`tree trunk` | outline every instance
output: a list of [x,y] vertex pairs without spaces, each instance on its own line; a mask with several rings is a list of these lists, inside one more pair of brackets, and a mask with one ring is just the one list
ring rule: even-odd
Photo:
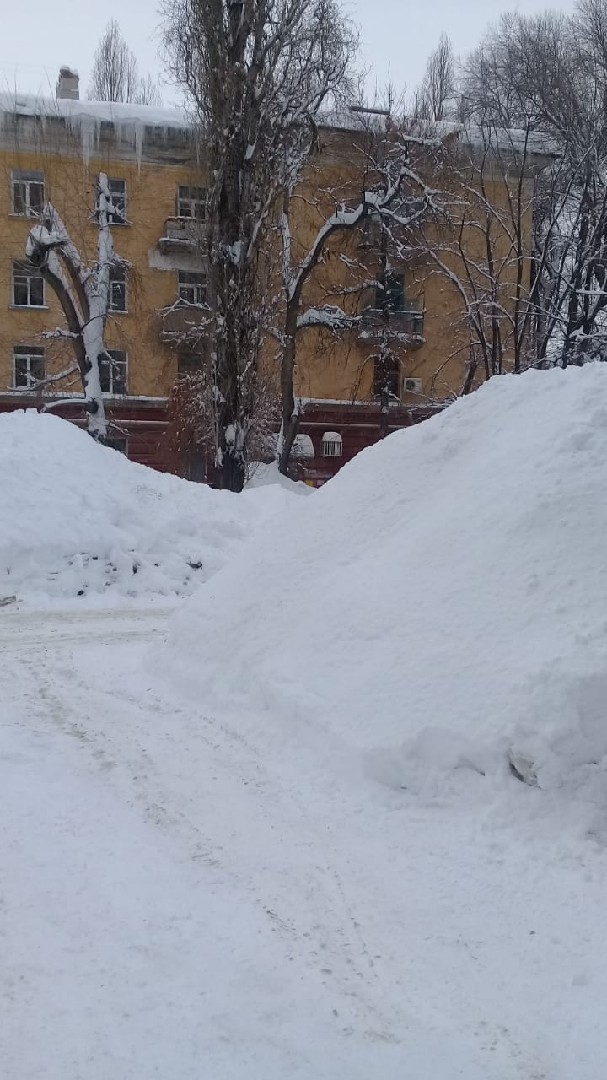
[[293,445],[299,431],[299,414],[295,409],[294,388],[294,378],[296,347],[297,317],[299,302],[298,298],[292,303],[288,303],[285,330],[285,340],[282,356],[281,368],[282,436],[278,462],[279,473],[286,476]]
[[235,452],[230,448],[227,448],[223,453],[221,461],[215,468],[215,486],[222,490],[227,490],[235,493],[239,493],[244,489],[245,475],[245,468],[241,453]]
[[[249,222],[241,219],[251,203],[250,181],[243,130],[239,125],[231,127],[226,140],[224,131],[216,132],[211,155],[211,173],[220,176],[211,214],[213,233],[209,266],[209,304],[215,312],[214,332],[211,346],[214,352],[215,466],[216,485],[220,488],[238,493],[243,490],[246,468],[246,441],[250,419],[250,403],[245,372],[250,361],[256,367],[251,319],[253,269],[247,260]],[[245,37],[239,30],[241,5],[233,2],[229,9],[232,40],[228,64],[229,80],[226,92],[233,105],[232,112],[238,114],[244,94],[241,69]]]

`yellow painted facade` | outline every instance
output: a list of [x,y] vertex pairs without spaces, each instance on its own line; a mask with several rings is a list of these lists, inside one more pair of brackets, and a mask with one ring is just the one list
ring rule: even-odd
[[[26,347],[45,348],[46,376],[63,371],[74,363],[70,341],[44,336],[66,326],[57,298],[46,288],[43,306],[15,306],[14,265],[24,260],[28,232],[34,221],[15,205],[15,178],[37,174],[44,175],[44,197],[56,206],[85,262],[95,262],[97,231],[93,215],[97,177],[101,170],[112,180],[125,181],[127,224],[112,226],[115,252],[130,263],[126,312],[111,314],[106,331],[106,347],[123,351],[127,358],[127,398],[131,404],[166,400],[178,375],[177,351],[163,342],[158,312],[177,302],[179,274],[203,270],[197,247],[165,240],[176,212],[179,187],[201,185],[201,168],[197,165],[188,131],[140,107],[131,115],[126,107],[115,107],[111,121],[104,112],[91,120],[77,102],[68,102],[55,116],[51,107],[43,119],[30,115],[32,107],[4,120],[0,137],[0,404],[6,408],[15,396],[22,407],[24,392],[15,386],[14,349]],[[400,397],[403,404],[446,400],[460,392],[468,358],[468,339],[462,303],[456,288],[427,261],[413,258],[392,268],[403,276],[406,301],[423,312],[423,338],[413,347],[399,350],[401,361]],[[373,400],[373,354],[377,345],[358,329],[334,337],[311,328],[299,334],[295,391],[304,398],[334,403]],[[303,251],[321,223],[323,212],[332,212],[337,195],[360,192],[361,173],[351,156],[352,132],[326,129],[321,132],[321,147],[304,185],[294,221],[295,250]],[[378,273],[378,253],[359,232],[334,238],[303,296],[307,305],[336,302],[355,313],[374,306],[374,291],[334,299],[335,288],[352,285],[352,271],[346,272],[343,256],[366,266],[371,277]],[[78,376],[46,387],[45,394],[79,393]],[[320,191],[328,193],[319,211],[311,206]],[[266,360],[274,364],[275,349],[269,345]],[[407,385],[404,379],[421,380]]]
[[73,153],[38,153],[3,145],[0,160],[0,386],[3,391],[13,386],[13,346],[44,344],[48,354],[47,375],[65,369],[73,359],[70,342],[43,340],[41,334],[66,325],[62,310],[51,289],[45,288],[44,308],[16,308],[13,302],[13,264],[24,260],[26,240],[33,219],[13,214],[13,175],[31,171],[44,173],[45,197],[54,202],[86,264],[96,260],[97,229],[93,217],[98,172],[126,182],[126,211],[129,223],[112,227],[115,251],[133,265],[128,277],[126,313],[113,313],[107,323],[106,346],[127,352],[128,361],[127,388],[130,396],[166,397],[178,373],[175,353],[161,342],[156,312],[176,301],[178,294],[178,272],[175,262],[195,268],[197,260],[168,258],[159,251],[158,242],[165,232],[165,220],[175,216],[177,188],[196,183],[196,171],[189,166],[114,158],[109,153],[92,156],[87,163]]

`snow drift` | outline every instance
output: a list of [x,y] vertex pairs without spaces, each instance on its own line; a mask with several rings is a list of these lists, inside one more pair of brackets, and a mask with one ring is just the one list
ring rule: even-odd
[[99,445],[72,424],[47,414],[16,412],[0,416],[0,601],[7,596],[36,603],[48,598],[173,596],[191,591],[195,584],[213,574],[262,519],[290,501],[291,493],[271,485],[258,492],[235,496],[162,474],[127,460],[121,453]]
[[[607,501],[607,366],[598,364],[578,369],[500,378],[421,426],[398,433],[362,453],[313,499],[296,503],[288,525],[241,552],[238,562],[202,588],[176,617],[168,645],[176,671],[201,699],[241,707],[241,714],[262,710],[273,730],[284,738],[295,730],[317,740],[319,753],[350,761],[375,782],[427,796],[457,785],[516,784],[516,777],[545,790],[567,789],[593,805],[592,829],[600,829],[606,808],[607,701]],[[225,642],[238,641],[226,663]]]
[[[134,467],[55,421],[37,421],[10,458],[16,485],[9,508],[20,522],[12,541],[30,542],[45,574],[51,564],[43,533],[58,552],[99,550],[181,552],[177,582],[191,542],[210,553],[210,523],[221,523],[215,560],[225,566],[184,603],[165,645],[147,646],[169,616],[160,606],[116,611],[7,612],[0,618],[2,707],[3,907],[4,1075],[32,1080],[171,1077],[175,1080],[344,1080],[603,1080],[607,1056],[605,931],[605,580],[603,560],[607,369],[603,367],[501,379],[444,415],[362,454],[319,494],[299,500],[273,485],[249,497],[291,500],[252,537],[247,499],[220,496]],[[77,480],[68,479],[67,459],[50,464],[64,435]],[[133,580],[127,561],[121,588]]]

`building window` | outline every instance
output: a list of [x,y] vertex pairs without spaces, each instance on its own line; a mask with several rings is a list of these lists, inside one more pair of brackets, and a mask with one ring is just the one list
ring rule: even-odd
[[126,456],[128,456],[128,441],[126,437],[116,437],[113,436],[106,438],[104,445],[118,452],[122,453]]
[[404,277],[400,275],[388,274],[376,290],[376,308],[383,311],[394,312],[401,312],[405,310],[405,296]]
[[177,204],[177,213],[179,217],[191,218],[200,221],[206,220],[206,189],[201,187],[179,186]]
[[311,437],[306,434],[298,434],[295,438],[292,448],[291,453],[292,458],[296,460],[313,459],[315,455],[314,446]]
[[321,452],[323,457],[338,457],[342,456],[342,438],[339,433],[332,431],[328,431],[323,434],[321,445]]
[[106,350],[105,355],[101,357],[99,365],[101,390],[102,394],[113,396],[118,395],[125,395],[127,391],[127,355],[124,350]]
[[14,346],[13,351],[13,386],[17,389],[33,389],[45,376],[45,361],[44,348],[32,346]]
[[127,312],[127,268],[123,265],[113,263],[110,267],[109,300],[109,310],[112,312]]
[[14,262],[13,267],[13,305],[19,307],[44,307],[44,281],[39,270],[27,264]]
[[207,284],[206,275],[202,273],[179,271],[178,286],[179,296],[179,300],[184,303],[201,306],[206,304],[207,296]]
[[117,225],[122,225],[127,224],[126,214],[127,210],[127,202],[126,181],[123,179],[114,179],[108,178],[108,184],[109,190],[114,208],[114,212],[108,215],[110,224]]
[[39,216],[42,212],[44,204],[44,172],[29,172],[17,170],[12,171],[12,212],[17,215],[32,217]]
[[187,351],[179,351],[177,357],[177,372],[179,376],[186,376],[193,375],[202,370],[203,364],[203,359],[202,355]]

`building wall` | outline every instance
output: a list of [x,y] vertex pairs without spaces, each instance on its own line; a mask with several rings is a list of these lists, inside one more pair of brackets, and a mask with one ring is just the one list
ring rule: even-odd
[[[98,172],[126,181],[128,224],[112,226],[115,251],[130,263],[127,313],[113,313],[107,321],[106,346],[126,351],[128,358],[128,398],[109,403],[109,415],[116,419],[117,429],[129,436],[129,455],[168,468],[175,466],[166,444],[166,400],[177,377],[177,351],[162,342],[159,312],[177,300],[178,269],[202,269],[198,253],[159,245],[167,219],[175,215],[178,185],[201,185],[190,134],[151,125],[133,132],[105,122],[92,131],[52,117],[43,122],[27,116],[4,124],[0,138],[0,408],[36,403],[36,397],[13,393],[13,346],[45,344],[48,375],[62,371],[74,363],[69,340],[42,338],[43,333],[65,326],[60,304],[47,288],[44,309],[15,309],[12,304],[12,262],[24,259],[27,236],[33,220],[12,214],[12,170],[44,171],[45,193],[62,215],[72,238],[87,263],[95,261],[97,234],[93,213]],[[454,285],[419,253],[392,267],[404,275],[407,300],[419,300],[424,310],[423,340],[412,347],[399,347],[402,375],[422,380],[422,393],[402,393],[403,412],[393,414],[396,427],[415,420],[414,408],[426,416],[429,404],[446,401],[461,390],[468,357],[469,341],[461,299]],[[373,345],[355,330],[335,336],[309,328],[298,339],[295,392],[304,398],[330,403],[373,402]],[[295,256],[308,249],[321,223],[340,200],[358,200],[364,178],[364,163],[354,147],[351,132],[321,131],[321,146],[299,192],[293,223]],[[353,314],[374,305],[374,290],[342,292],[365,279],[378,277],[379,257],[358,232],[335,236],[304,293],[304,304],[338,303]],[[50,389],[58,394],[81,393],[76,375]],[[351,446],[358,445],[361,431],[376,429],[372,403]],[[276,376],[276,346],[269,342],[264,361]],[[489,193],[498,203],[508,196],[497,176]],[[466,240],[471,250],[482,241],[472,230]],[[344,412],[344,424],[355,423],[355,415]],[[464,269],[449,255],[456,275]],[[78,414],[77,403],[67,413]]]
[[[157,312],[177,299],[177,261],[183,268],[194,265],[189,258],[167,258],[158,250],[158,240],[163,236],[165,219],[174,215],[177,185],[191,183],[197,179],[191,167],[144,162],[138,167],[136,162],[94,157],[86,164],[77,158],[36,154],[3,147],[0,155],[0,387],[12,386],[12,347],[19,344],[40,344],[42,331],[64,326],[64,317],[53,291],[46,288],[45,309],[13,309],[12,304],[12,262],[24,259],[27,236],[33,220],[12,215],[11,173],[13,169],[44,171],[48,197],[53,200],[85,262],[94,262],[98,233],[92,216],[98,172],[104,170],[110,177],[126,180],[128,225],[112,227],[115,251],[133,265],[129,276],[127,313],[113,313],[108,320],[106,339],[107,347],[125,350],[128,355],[128,389],[130,395],[167,396],[176,376],[176,354],[161,342]],[[69,342],[46,342],[50,374],[63,369],[73,356]]]
[[[405,299],[419,302],[424,311],[423,342],[407,347],[396,345],[403,378],[422,379],[422,399],[446,401],[462,391],[470,356],[470,338],[464,305],[456,284],[438,270],[430,257],[417,249],[405,260],[391,259],[392,270],[405,278]],[[467,151],[458,161],[455,146],[445,164],[437,169],[425,155],[414,166],[431,187],[449,192],[451,225],[439,217],[425,227],[425,238],[443,246],[441,257],[455,277],[466,282],[466,266],[454,250],[463,218],[462,243],[469,259],[486,260],[485,235],[475,225],[484,218],[483,198],[500,211],[506,224],[512,211],[507,202],[513,194],[505,180],[505,163],[483,167],[484,195],[477,194],[479,174],[466,165]],[[306,398],[365,401],[372,398],[373,354],[378,348],[354,332],[337,337],[312,329],[302,332],[298,345],[296,391]],[[294,228],[298,253],[308,248],[325,217],[333,211],[341,199],[355,206],[365,181],[366,161],[353,153],[351,132],[322,132],[323,147],[318,161],[313,164],[304,183]],[[374,290],[363,291],[359,295],[339,296],[339,290],[365,278],[376,278],[380,270],[379,251],[362,249],[361,234],[341,233],[331,242],[321,269],[303,295],[308,305],[321,304],[333,287],[336,301],[353,315],[374,304]],[[491,222],[492,244],[500,272],[500,297],[506,308],[511,305],[516,268],[508,229],[499,227],[496,216]],[[530,161],[521,192],[526,251],[531,248],[531,208],[534,180]],[[531,261],[524,259],[523,282],[528,287]],[[343,256],[351,263],[363,264],[357,273],[345,268]],[[505,368],[512,364],[512,348],[505,346]],[[402,394],[403,403],[413,403],[420,395]],[[422,237],[411,237],[411,244],[424,246]],[[320,189],[324,193],[317,210],[314,205]],[[508,328],[504,320],[504,339],[508,338]]]

